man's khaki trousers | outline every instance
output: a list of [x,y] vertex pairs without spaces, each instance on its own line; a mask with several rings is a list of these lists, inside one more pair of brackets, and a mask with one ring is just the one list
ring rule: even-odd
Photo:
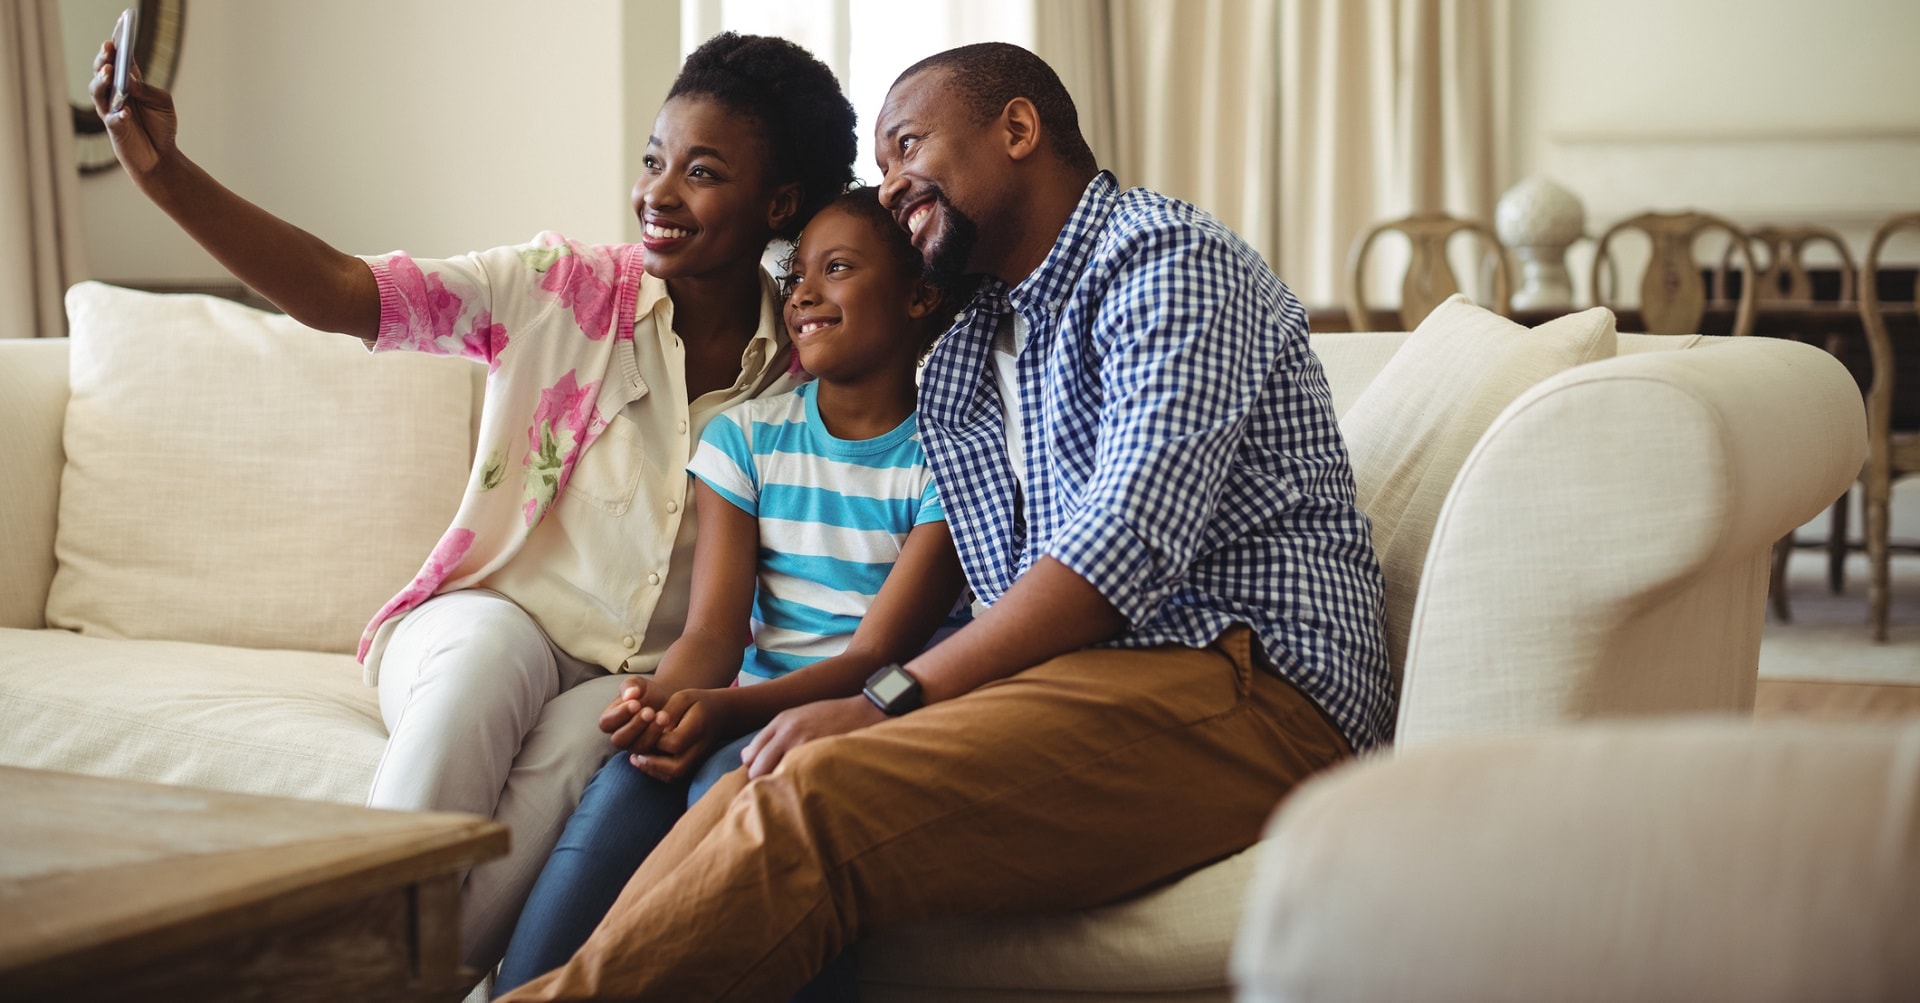
[[1090,649],[1058,658],[969,693],[857,732],[809,743],[792,752],[774,773],[750,782],[735,770],[698,803],[636,873],[594,935],[567,965],[509,994],[505,1000],[783,1000],[868,931],[936,916],[1061,912],[1113,902],[1251,845],[1276,805],[1298,782],[1349,754],[1346,742],[1309,699],[1256,664],[1251,633],[1237,626],[1210,648]]

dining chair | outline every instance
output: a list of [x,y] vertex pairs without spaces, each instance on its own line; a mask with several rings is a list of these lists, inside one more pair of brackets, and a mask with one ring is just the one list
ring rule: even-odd
[[1447,245],[1454,235],[1464,232],[1479,237],[1493,257],[1494,302],[1489,308],[1504,316],[1510,312],[1511,276],[1504,246],[1489,225],[1439,212],[1421,212],[1377,224],[1354,242],[1350,250],[1347,308],[1351,330],[1363,331],[1372,329],[1365,291],[1366,261],[1377,239],[1390,231],[1404,234],[1411,245],[1408,266],[1402,282],[1399,318],[1402,330],[1412,331],[1435,307],[1460,290],[1458,280],[1447,257]]
[[1920,472],[1920,431],[1892,429],[1892,411],[1895,397],[1896,359],[1879,299],[1876,280],[1884,247],[1892,236],[1903,230],[1920,229],[1920,213],[1904,213],[1889,218],[1876,230],[1864,262],[1858,303],[1873,369],[1866,402],[1869,450],[1863,474],[1865,533],[1870,571],[1868,597],[1873,641],[1882,643],[1887,640],[1890,597],[1890,501],[1892,482]]
[[[1653,245],[1640,286],[1642,327],[1646,334],[1698,334],[1706,303],[1706,284],[1692,250],[1697,237],[1716,230],[1728,235],[1748,275],[1758,274],[1743,230],[1721,217],[1693,211],[1669,213],[1648,212],[1621,221],[1604,232],[1597,243],[1591,270],[1591,285],[1596,305],[1611,305],[1600,282],[1603,272],[1611,273],[1613,263],[1609,251],[1615,237],[1628,230],[1643,231]],[[1743,283],[1731,335],[1742,336],[1752,332],[1756,283]]]
[[[1746,230],[1751,251],[1759,252],[1758,270],[1741,272],[1742,285],[1753,284],[1756,310],[1772,305],[1804,305],[1816,302],[1813,275],[1807,264],[1807,250],[1812,247],[1829,247],[1837,259],[1838,287],[1833,303],[1851,306],[1855,300],[1857,266],[1844,238],[1834,229],[1816,225],[1760,225]],[[1837,500],[1830,510],[1826,545],[1828,585],[1832,595],[1844,593],[1847,557],[1851,548],[1849,537],[1852,495],[1850,491]],[[1788,560],[1797,543],[1791,530],[1775,549],[1769,593],[1775,616],[1784,623],[1791,619],[1785,580]],[[1736,243],[1729,242],[1714,273],[1713,298],[1724,303],[1735,267]],[[1830,353],[1843,358],[1850,345],[1840,332],[1807,332],[1791,335],[1794,341],[1824,333],[1823,344]]]

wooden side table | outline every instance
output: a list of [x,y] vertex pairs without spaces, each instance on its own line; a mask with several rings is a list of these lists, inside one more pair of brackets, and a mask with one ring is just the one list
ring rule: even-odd
[[0,767],[0,1000],[351,1000],[355,1003],[407,1000],[458,1000],[478,978],[459,964],[458,883],[467,867],[507,852],[507,828],[478,816],[400,812]]

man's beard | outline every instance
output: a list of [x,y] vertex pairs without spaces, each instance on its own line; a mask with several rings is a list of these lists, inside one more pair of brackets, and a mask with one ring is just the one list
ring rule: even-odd
[[968,261],[978,241],[978,227],[972,220],[959,210],[941,193],[936,191],[933,197],[939,205],[944,231],[924,259],[924,280],[938,288],[951,287],[965,272]]

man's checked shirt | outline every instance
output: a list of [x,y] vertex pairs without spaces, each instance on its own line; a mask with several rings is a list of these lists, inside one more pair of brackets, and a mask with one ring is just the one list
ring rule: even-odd
[[[1015,288],[990,278],[928,359],[922,382],[920,428],[968,580],[980,600],[991,605],[1041,556],[1051,556],[1090,582],[1131,624],[1113,646],[1207,645],[1236,622],[1251,625],[1277,672],[1318,704],[1359,752],[1391,737],[1393,698],[1381,625],[1381,576],[1322,369],[1309,348],[1304,310],[1254,251],[1220,222],[1186,203],[1138,188],[1122,192],[1104,171],[1091,182],[1044,262]],[[991,340],[1010,310],[1020,312],[1030,331],[1015,366],[1026,461],[1025,491],[1020,490],[1006,453],[1003,407],[991,373]]]

